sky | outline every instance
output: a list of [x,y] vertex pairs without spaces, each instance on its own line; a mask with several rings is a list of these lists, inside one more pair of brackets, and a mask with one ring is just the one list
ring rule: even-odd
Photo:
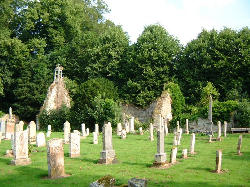
[[203,29],[210,30],[212,29],[221,30],[225,27],[228,27],[237,30],[247,26],[250,28],[250,0],[104,0],[111,11],[105,15],[106,18],[112,20],[116,25],[121,25],[124,31],[127,32],[132,43],[134,43],[147,25],[156,24],[162,25],[168,32],[170,34],[179,39],[182,44],[185,44],[196,38]]

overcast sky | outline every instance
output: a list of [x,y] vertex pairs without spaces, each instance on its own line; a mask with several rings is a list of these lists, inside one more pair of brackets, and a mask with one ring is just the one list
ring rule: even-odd
[[144,29],[145,26],[152,24],[159,24],[165,27],[170,34],[176,37],[184,44],[196,38],[203,28],[209,30],[213,29],[220,30],[226,26],[235,29],[240,29],[246,26],[250,27],[250,0],[104,0],[112,11],[106,15],[106,18],[111,20],[116,24],[121,25],[124,31],[128,33],[131,41],[135,42]]

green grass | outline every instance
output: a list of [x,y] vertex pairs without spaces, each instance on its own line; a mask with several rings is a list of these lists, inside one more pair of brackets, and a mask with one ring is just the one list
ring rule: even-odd
[[[156,153],[156,139],[151,143],[148,139],[148,133],[142,136],[138,135],[128,135],[126,140],[122,140],[117,136],[113,134],[113,144],[119,163],[112,165],[103,165],[97,164],[102,148],[102,135],[99,136],[99,145],[92,145],[92,135],[81,141],[81,157],[72,159],[68,157],[69,145],[64,145],[65,159],[65,172],[72,175],[70,177],[53,180],[43,179],[48,174],[47,161],[47,156],[46,147],[38,148],[34,146],[33,150],[38,150],[38,152],[32,152],[31,159],[33,164],[26,166],[15,166],[9,165],[12,158],[8,158],[4,157],[5,151],[11,147],[10,141],[3,140],[0,144],[0,186],[58,186],[75,186],[88,187],[90,183],[106,175],[110,175],[114,177],[117,185],[126,184],[129,179],[135,177],[148,179],[149,187],[154,186],[219,186],[250,186],[250,134],[243,134],[242,156],[238,156],[236,153],[238,138],[239,134],[230,134],[220,142],[208,143],[208,136],[196,135],[196,143],[195,150],[197,154],[184,160],[180,158],[182,149],[190,147],[190,135],[184,134],[181,144],[178,149],[178,164],[166,169],[162,170],[150,167],[154,161],[154,156]],[[215,169],[216,149],[222,149],[223,153],[222,168],[228,172],[220,174],[210,172]],[[169,162],[170,152],[172,146],[173,134],[171,134],[165,138],[165,150],[167,154],[167,159]],[[52,133],[51,138],[56,137],[64,138],[62,133]]]

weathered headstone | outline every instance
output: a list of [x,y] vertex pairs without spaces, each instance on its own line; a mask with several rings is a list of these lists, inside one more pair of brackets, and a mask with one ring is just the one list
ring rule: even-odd
[[154,139],[153,128],[154,128],[152,123],[150,123],[150,129],[149,127],[150,136],[149,137],[150,141],[153,141]]
[[14,158],[11,162],[12,165],[27,165],[31,163],[31,159],[28,156],[28,132],[26,131],[18,131],[20,132],[15,132],[14,137],[14,146],[13,150]]
[[190,154],[195,154],[195,135],[193,132],[191,135],[191,141],[190,150]]
[[117,135],[120,136],[121,136],[122,127],[121,123],[118,123],[117,126]]
[[29,138],[29,144],[36,144],[36,125],[34,121],[31,121],[29,124],[28,128]]
[[228,136],[227,135],[227,123],[228,122],[224,121],[224,137]]
[[37,147],[41,147],[46,146],[46,142],[45,135],[43,132],[39,132],[36,137],[36,143]]
[[97,124],[95,124],[95,131],[99,137],[99,125]]
[[90,131],[89,133],[89,128],[86,128],[86,136],[90,136],[89,135]]
[[166,137],[168,134],[168,120],[167,118],[164,122],[164,133]]
[[128,183],[128,187],[147,187],[147,180],[145,179],[141,179],[133,178],[129,180]]
[[58,139],[54,138],[54,139],[49,140],[47,146],[47,154],[48,172],[48,177],[53,179],[63,177],[65,176],[64,161],[64,154],[63,143],[62,139]]
[[175,132],[174,132],[173,145],[173,146],[177,146],[178,142],[177,144],[177,134],[179,133]]
[[171,156],[171,164],[175,164],[176,162],[177,151],[177,147],[173,147],[172,149]]
[[98,136],[96,132],[91,133],[93,134],[93,144],[98,144]]
[[190,120],[186,119],[186,134],[189,134],[189,121]]
[[209,143],[212,143],[212,135],[209,135]]
[[83,122],[81,125],[82,136],[85,137],[86,136],[86,132],[85,125]]
[[182,129],[181,127],[179,130],[179,132],[177,132],[177,145],[181,145]]
[[177,125],[176,132],[178,133],[180,128],[179,121],[177,121]]
[[126,133],[129,133],[129,122],[128,124],[126,121],[125,126]]
[[13,118],[12,109],[13,108],[9,107],[9,119],[12,119]]
[[160,126],[159,130],[157,132],[157,154],[155,154],[155,160],[154,165],[165,165],[166,163],[166,154],[164,150],[164,140],[165,136],[164,135],[164,131],[163,126]]
[[139,134],[142,135],[143,135],[143,132],[142,127],[139,127]]
[[79,135],[80,137],[81,133],[77,130],[73,130],[73,133],[75,133]]
[[217,173],[221,173],[221,169],[222,159],[222,150],[217,150],[216,153],[216,167],[215,172]]
[[5,125],[5,139],[6,139],[10,140],[11,139],[11,135],[13,135],[15,130],[15,120],[13,119],[7,119]]
[[2,132],[2,138],[5,138],[5,126],[6,122],[3,120],[1,120],[0,123],[0,129],[1,127],[0,131]]
[[217,140],[220,141],[221,141],[221,122],[219,121],[217,122],[218,130],[218,135]]
[[23,127],[24,123],[25,122],[21,121],[17,124],[15,124],[15,132],[18,132],[23,131]]
[[212,122],[212,106],[213,102],[211,94],[209,97],[209,105],[208,118],[209,122]]
[[102,132],[103,130],[103,151],[101,153],[101,157],[99,161],[99,163],[104,164],[110,164],[115,163],[117,162],[115,152],[115,150],[113,150],[112,141],[112,128],[110,123],[106,124],[104,124],[103,128]]
[[77,133],[70,133],[70,157],[72,158],[79,157],[80,155],[80,134],[76,132]]
[[49,137],[50,137],[51,133],[51,125],[47,125],[49,126],[46,128],[48,128],[47,131],[46,136]]
[[126,135],[127,133],[125,129],[123,129],[121,133],[121,139],[126,139]]
[[38,115],[36,115],[36,129],[39,130],[40,130],[40,126],[39,119]]
[[242,141],[242,137],[243,139],[242,135],[240,135],[238,140],[237,153],[238,155],[242,155],[241,151]]
[[64,143],[67,144],[69,143],[70,135],[71,127],[70,129],[70,124],[67,120],[64,124]]
[[182,152],[182,158],[184,158],[184,159],[188,158],[188,153],[187,149],[183,149]]
[[129,121],[129,131],[130,133],[134,133],[135,132],[134,127],[134,117],[131,117]]

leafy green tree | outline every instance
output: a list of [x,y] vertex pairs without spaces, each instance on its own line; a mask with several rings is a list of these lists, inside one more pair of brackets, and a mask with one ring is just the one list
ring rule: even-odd
[[218,99],[219,95],[218,91],[216,89],[211,82],[208,82],[206,86],[204,87],[203,88],[201,93],[201,97],[200,104],[201,106],[208,105],[209,101],[209,97],[212,96],[213,100],[214,101]]

